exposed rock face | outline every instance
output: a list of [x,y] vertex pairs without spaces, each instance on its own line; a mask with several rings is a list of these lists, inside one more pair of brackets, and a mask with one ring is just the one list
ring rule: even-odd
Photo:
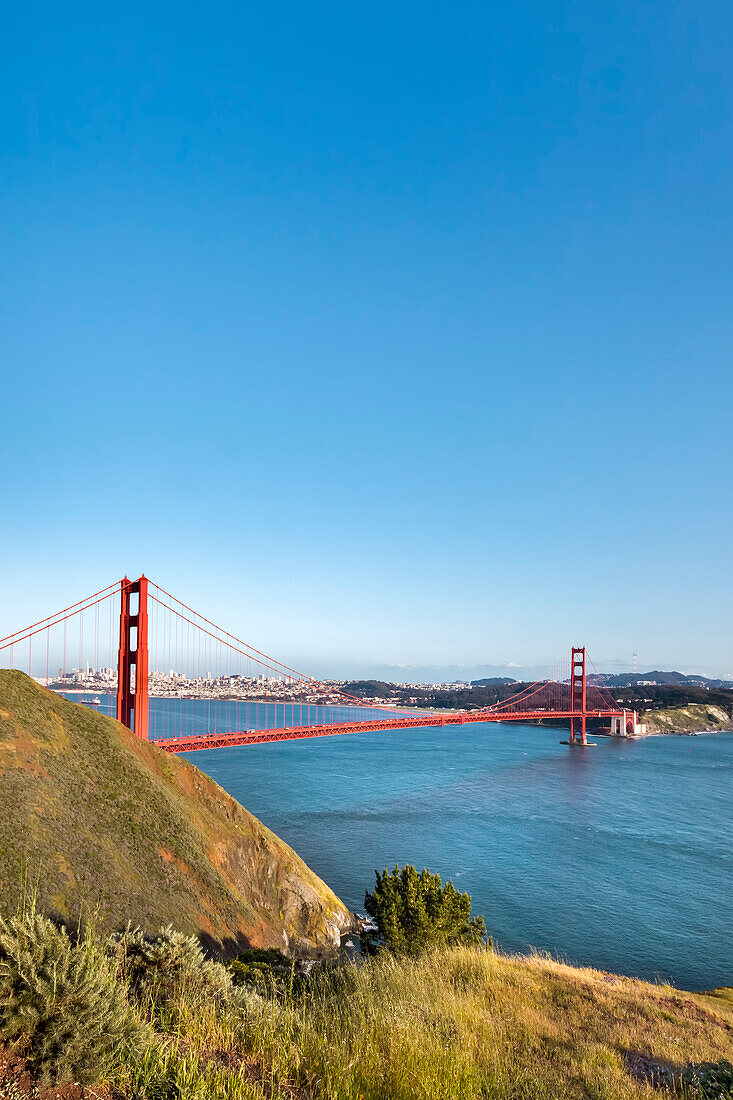
[[18,672],[0,671],[0,907],[6,912],[15,908],[23,892],[36,891],[39,907],[72,921],[87,916],[106,928],[122,927],[129,919],[149,929],[170,922],[183,931],[199,933],[230,949],[237,944],[312,951],[337,947],[341,932],[351,926],[351,913],[293,851],[214,782],[188,762],[137,739],[126,727],[85,707],[61,699]]

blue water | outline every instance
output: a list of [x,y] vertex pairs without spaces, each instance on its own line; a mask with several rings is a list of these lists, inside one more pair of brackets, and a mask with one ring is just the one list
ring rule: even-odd
[[505,950],[541,949],[573,962],[698,989],[733,983],[733,734],[653,738],[628,742],[599,737],[597,747],[579,751],[559,745],[560,730],[495,724],[402,730],[202,751],[187,756],[292,846],[352,909],[363,910],[364,891],[373,886],[374,870],[406,863],[429,867],[472,895],[474,912],[483,914],[496,942]]

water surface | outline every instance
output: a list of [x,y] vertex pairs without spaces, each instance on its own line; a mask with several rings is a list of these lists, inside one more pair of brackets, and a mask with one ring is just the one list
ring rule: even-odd
[[374,870],[406,863],[427,866],[469,893],[501,948],[521,951],[533,946],[574,962],[698,989],[733,983],[733,734],[655,738],[628,742],[599,737],[597,747],[578,751],[558,744],[562,731],[494,723],[381,732],[201,751],[187,756],[292,846],[351,908],[363,911],[364,891],[373,885]]

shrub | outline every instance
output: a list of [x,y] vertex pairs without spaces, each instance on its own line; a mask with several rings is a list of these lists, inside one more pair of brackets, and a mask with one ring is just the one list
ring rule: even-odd
[[225,999],[232,989],[232,977],[221,963],[207,959],[197,939],[179,932],[168,926],[153,934],[146,933],[139,928],[128,925],[125,931],[111,936],[107,944],[120,972],[129,983],[134,994],[139,998],[148,998],[165,1005],[184,992],[190,994],[201,993],[212,999]]
[[251,948],[239,953],[236,957],[225,964],[236,986],[247,986],[262,994],[283,993],[302,983],[302,975],[294,960],[290,959],[277,948]]
[[14,1043],[22,1043],[30,1069],[43,1083],[73,1081],[85,1084],[100,1080],[117,1067],[122,1059],[132,1056],[143,1047],[149,1032],[130,1007],[124,986],[117,983],[105,955],[89,940],[76,943],[49,919],[33,911],[7,920],[0,918],[0,1036]]
[[139,928],[129,925],[124,932],[111,935],[106,947],[114,959],[120,976],[127,982],[138,1005],[150,1015],[161,1030],[174,1030],[183,1014],[190,1012],[203,1000],[212,1005],[225,1006],[241,1011],[253,1020],[261,1018],[265,1005],[262,997],[249,986],[236,987],[227,966],[206,957],[197,939],[179,932],[168,926],[153,934],[146,933]]
[[365,909],[375,922],[377,932],[362,933],[362,946],[367,953],[373,954],[382,947],[396,954],[416,955],[430,947],[481,943],[487,932],[482,917],[471,918],[471,895],[457,892],[450,880],[444,887],[439,876],[424,868],[419,874],[413,866],[405,866],[401,870],[396,866],[393,872],[376,873],[376,885],[373,893],[365,895]]
[[733,1100],[733,1065],[729,1060],[716,1062],[707,1062],[690,1065],[683,1071],[681,1082],[687,1095],[698,1100]]

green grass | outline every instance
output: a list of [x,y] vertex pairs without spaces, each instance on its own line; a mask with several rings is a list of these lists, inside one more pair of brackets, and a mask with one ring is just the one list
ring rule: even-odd
[[[457,947],[406,960],[384,954],[357,966],[323,968],[293,994],[281,989],[270,999],[233,987],[214,996],[185,961],[179,977],[171,971],[161,987],[162,1001],[150,995],[156,984],[127,984],[123,970],[117,977],[135,1015],[148,1029],[145,1047],[135,1047],[127,1062],[112,1069],[103,1065],[89,1095],[142,1100],[450,1100],[639,1100],[656,1096],[728,1098],[724,1090],[701,1093],[683,1082],[700,1063],[714,1063],[719,1078],[723,1062],[733,1060],[733,990],[719,990],[697,995],[588,969],[576,969],[541,956],[507,957],[485,948]],[[0,1095],[13,1095],[5,1090],[0,1049]]]
[[159,1052],[151,1052],[144,1066],[121,1080],[123,1091],[141,1090],[145,1095],[220,1098],[308,1097],[314,1100],[577,1100],[628,1100],[661,1095],[643,1080],[646,1073],[673,1081],[689,1064],[733,1058],[733,1005],[722,996],[709,1008],[710,998],[590,970],[578,970],[541,957],[511,958],[484,949],[456,948],[411,960],[383,957],[324,976],[303,995],[265,1003],[254,1013],[181,998]]

